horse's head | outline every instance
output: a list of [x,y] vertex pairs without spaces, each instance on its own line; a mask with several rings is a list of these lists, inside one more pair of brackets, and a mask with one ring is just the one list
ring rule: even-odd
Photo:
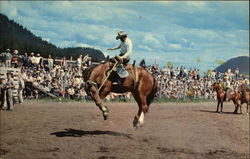
[[215,82],[215,83],[211,85],[211,89],[214,91],[220,89],[221,88],[218,82]]
[[241,91],[246,91],[247,89],[246,85],[244,84],[242,84],[237,88]]

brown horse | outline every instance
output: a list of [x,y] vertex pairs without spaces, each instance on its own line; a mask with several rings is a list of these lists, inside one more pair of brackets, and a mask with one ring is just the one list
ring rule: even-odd
[[[249,113],[250,97],[250,94],[249,89],[248,91],[246,85],[243,84],[239,86],[239,90],[241,95],[240,102],[240,106],[239,104],[240,109],[240,113],[242,113],[241,105],[242,106],[245,102],[247,106],[247,116]],[[236,114],[238,110],[238,106],[235,110]]]
[[100,64],[92,67],[84,71],[85,89],[88,95],[93,99],[95,103],[100,109],[103,113],[104,120],[106,120],[108,116],[108,112],[109,112],[107,107],[103,105],[103,101],[107,95],[111,92],[120,93],[131,92],[133,95],[139,107],[138,112],[134,119],[133,123],[134,127],[138,127],[143,125],[144,119],[144,114],[148,112],[149,106],[153,99],[157,91],[157,82],[149,72],[143,68],[134,66],[130,64],[127,65],[125,69],[128,71],[129,75],[123,79],[121,85],[113,85],[112,83],[118,75],[114,72],[107,78],[108,74],[112,69],[115,64],[109,61],[105,62]]
[[215,82],[212,86],[213,90],[215,90],[217,94],[217,99],[218,103],[217,104],[217,108],[216,112],[219,112],[219,106],[221,107],[220,112],[221,114],[223,110],[223,103],[226,99],[226,96],[228,96],[228,99],[233,101],[234,105],[235,105],[235,109],[234,113],[238,113],[237,112],[238,107],[240,107],[240,101],[241,97],[239,93],[233,90],[229,90],[227,95],[226,92],[223,88],[222,89],[219,83]]

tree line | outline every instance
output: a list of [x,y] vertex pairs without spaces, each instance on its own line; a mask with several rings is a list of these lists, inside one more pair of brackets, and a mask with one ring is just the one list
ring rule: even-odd
[[83,47],[60,48],[49,42],[42,39],[42,38],[35,35],[30,31],[21,25],[14,21],[9,19],[6,15],[0,14],[0,51],[2,52],[6,50],[8,48],[12,50],[13,50],[17,49],[21,54],[26,53],[24,52],[30,53],[32,52],[41,54],[41,56],[48,57],[49,53],[50,54],[55,57],[64,57],[69,58],[72,56],[75,60],[80,54],[83,55],[89,54],[93,61],[97,61],[98,62],[105,59],[105,57],[103,53],[99,50],[91,48]]

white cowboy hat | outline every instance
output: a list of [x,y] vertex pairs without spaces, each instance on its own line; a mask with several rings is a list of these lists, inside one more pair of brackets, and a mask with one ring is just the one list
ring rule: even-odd
[[123,31],[118,32],[118,35],[116,36],[116,40],[120,39],[119,38],[127,36],[128,34]]

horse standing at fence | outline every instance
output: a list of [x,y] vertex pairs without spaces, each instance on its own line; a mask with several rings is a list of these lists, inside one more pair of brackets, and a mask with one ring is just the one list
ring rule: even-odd
[[236,91],[232,90],[228,90],[228,92],[225,91],[218,82],[215,82],[212,86],[213,90],[215,90],[217,94],[217,108],[216,112],[219,112],[219,105],[221,109],[220,108],[220,113],[222,113],[223,109],[223,102],[226,101],[226,95],[228,99],[233,101],[234,105],[235,105],[235,109],[234,113],[238,113],[237,112],[238,107],[240,107],[241,103],[240,104],[241,98],[240,94]]
[[133,95],[139,107],[138,112],[134,119],[133,124],[135,128],[143,125],[144,121],[144,114],[148,112],[149,106],[153,99],[157,91],[157,82],[149,72],[143,68],[134,66],[129,63],[125,68],[129,75],[123,79],[121,85],[113,85],[112,83],[117,77],[117,73],[112,71],[115,64],[109,61],[100,64],[96,66],[90,68],[85,71],[84,70],[85,89],[87,93],[95,102],[95,103],[100,109],[103,113],[104,120],[106,120],[108,116],[108,112],[109,112],[107,107],[103,105],[103,99],[111,92],[120,93],[131,92]]

